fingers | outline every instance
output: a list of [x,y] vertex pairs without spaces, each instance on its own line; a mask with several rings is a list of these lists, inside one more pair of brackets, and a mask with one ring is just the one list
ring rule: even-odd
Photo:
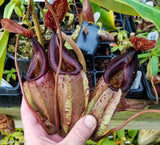
[[27,105],[24,99],[22,99],[21,110],[22,123],[23,123],[24,130],[32,127],[29,126],[34,126],[31,124],[37,124],[37,119],[36,119],[31,111]]
[[89,115],[85,115],[87,116],[82,117],[75,125],[65,139],[60,143],[63,144],[68,145],[69,142],[69,145],[84,145],[85,143],[92,134],[96,126],[96,120],[93,116]]
[[31,120],[33,124],[34,123],[37,123],[37,121],[33,114],[26,103],[24,99],[22,99],[21,110],[21,115],[23,122],[25,125],[29,123],[28,119],[29,120]]
[[33,114],[30,109],[26,103],[24,99],[22,99],[21,110],[21,115],[22,121],[24,132],[27,137],[30,136],[31,132],[35,134],[40,135],[42,132],[44,135],[44,130],[38,122],[36,118]]

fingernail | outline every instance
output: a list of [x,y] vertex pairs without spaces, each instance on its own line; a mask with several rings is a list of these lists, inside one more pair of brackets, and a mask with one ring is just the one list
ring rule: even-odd
[[84,120],[84,124],[89,128],[95,128],[96,126],[96,119],[91,115],[86,115]]

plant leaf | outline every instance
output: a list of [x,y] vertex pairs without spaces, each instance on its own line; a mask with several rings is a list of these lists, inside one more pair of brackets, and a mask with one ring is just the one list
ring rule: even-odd
[[148,58],[149,57],[151,53],[141,53],[143,54],[138,54],[138,58],[143,58],[147,57]]
[[159,64],[158,56],[152,56],[151,59],[152,69],[152,73],[153,75],[157,75],[158,71],[158,62]]
[[[1,83],[1,82],[3,71],[4,64],[6,56],[6,52],[9,35],[9,32],[5,30],[3,33],[2,37],[1,35],[0,44],[0,65],[1,63],[0,68],[0,85]],[[16,4],[16,1],[10,1],[6,6],[4,10],[3,18],[10,18],[14,8]]]
[[11,71],[12,73],[16,73],[18,71],[16,69],[12,68]]
[[6,6],[4,10],[3,18],[8,18],[8,20],[11,16],[14,8],[16,4],[16,1],[10,1]]
[[[68,10],[68,4],[67,0],[56,0],[52,5],[52,7],[57,16],[57,18],[59,22],[60,23],[61,23],[65,15]],[[51,12],[50,11],[49,9],[46,13],[44,21],[46,26],[52,30],[55,31],[57,30],[57,26],[55,22]]]
[[141,60],[140,58],[139,66],[141,66],[141,64],[142,64],[148,60],[150,58],[142,58]]
[[120,30],[121,35],[125,38],[127,38],[128,37],[127,32],[126,30],[122,30],[121,32]]
[[128,130],[128,133],[131,138],[131,144],[138,133],[138,130]]
[[7,74],[11,71],[8,70],[5,70],[4,69],[3,74]]
[[122,41],[123,40],[123,36],[121,32],[119,32],[117,37],[119,41]]
[[119,46],[117,45],[111,48],[111,52],[114,52],[119,49]]
[[0,3],[0,7],[4,2],[4,0],[1,0]]
[[90,0],[93,2],[97,4],[101,7],[105,9],[111,10],[115,12],[126,14],[128,14],[136,16],[140,15],[135,10],[132,6],[131,6],[123,2],[123,0],[111,0],[113,1],[109,0]]
[[121,139],[121,138],[125,137],[125,130],[119,130],[117,131],[117,135],[119,139],[120,141]]
[[23,7],[20,6],[22,6],[21,1],[18,1],[15,6],[14,9],[17,15],[21,17],[25,16],[24,15]]
[[111,31],[116,29],[115,23],[114,22],[115,20],[113,11],[108,11],[102,8],[96,4],[92,2],[90,2],[92,7],[93,12],[96,13],[94,12],[99,12],[100,13],[100,17],[98,21],[99,22],[101,22],[103,27],[104,27],[108,30],[106,31]]
[[15,132],[11,135],[15,138],[17,139],[22,136],[23,136],[22,132]]
[[16,80],[16,75],[14,74],[12,74],[12,79],[15,80]]
[[159,19],[160,11],[158,8],[152,7],[141,2],[137,0],[111,0],[113,1],[109,0],[90,0],[93,2],[104,8],[120,13],[130,15],[137,16],[141,16],[143,18],[152,22],[157,26],[158,30],[160,30],[160,23]]
[[12,76],[13,75],[9,74],[7,76],[7,82],[10,82],[10,79]]
[[9,36],[9,32],[5,30],[2,36],[1,35],[0,44],[0,65],[1,63],[0,68],[0,85],[1,83],[1,82],[3,71],[4,64],[6,56],[6,50]]
[[119,47],[120,53],[122,51],[124,47],[120,44],[119,43]]

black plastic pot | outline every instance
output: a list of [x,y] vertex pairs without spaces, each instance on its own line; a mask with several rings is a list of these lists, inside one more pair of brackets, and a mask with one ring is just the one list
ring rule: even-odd
[[[17,79],[16,86],[12,86],[12,85],[8,83],[4,80],[4,84],[6,85],[1,86],[0,89],[0,106],[10,107],[13,106],[20,106],[22,97],[21,92],[20,85]],[[6,58],[5,68],[3,69],[8,70],[14,67],[14,63],[13,60],[9,59],[11,58]]]
[[[25,78],[26,77],[26,73],[27,73],[30,62],[30,59],[25,59],[17,58],[18,68],[19,66],[20,74]],[[12,54],[7,51],[7,57],[9,58],[14,62],[15,62],[15,58],[13,54]],[[16,38],[16,35],[14,33],[10,33],[9,38],[9,43],[11,40],[11,38]],[[24,27],[28,27],[26,26],[24,25]]]
[[[20,72],[25,79],[25,77],[29,67],[30,61],[30,59],[23,59],[17,58],[17,61]],[[15,62],[15,57],[11,55],[11,54],[7,52],[7,56]]]
[[[146,68],[143,64],[141,67],[142,73],[142,78],[145,88],[146,94],[149,99],[153,101],[156,101],[156,97],[152,90],[152,87],[151,82],[146,79]],[[160,101],[160,97],[158,97],[158,101]]]
[[[147,99],[149,99],[153,101],[156,101],[156,97],[152,90],[152,86],[150,81],[146,79],[146,67],[143,63],[140,68],[140,69],[142,72],[142,80],[144,87],[145,92],[144,95]],[[137,26],[135,22],[134,21],[132,16],[126,16],[125,18],[127,22],[126,24],[127,28],[127,29],[130,33],[132,32],[136,32]],[[158,99],[160,102],[160,97]]]
[[[94,56],[100,41],[100,39],[98,35],[99,26],[95,25],[91,23],[89,23],[85,21],[83,21],[80,32],[79,31],[79,35],[76,42],[80,49],[86,54],[88,54]],[[88,34],[85,34],[83,30],[86,28],[88,32]]]

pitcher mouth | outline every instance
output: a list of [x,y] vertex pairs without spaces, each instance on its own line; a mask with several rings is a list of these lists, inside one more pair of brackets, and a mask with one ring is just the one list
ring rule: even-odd
[[[79,73],[82,69],[82,66],[76,58],[64,47],[63,50],[63,54],[62,63],[60,71],[60,74],[68,74],[75,75]],[[54,72],[56,72],[58,68],[59,58],[59,44],[58,40],[57,35],[53,32],[52,38],[51,38],[49,46],[48,55],[49,58],[48,58],[50,66]]]
[[122,91],[122,92],[126,92],[131,86],[133,82],[135,79],[138,67],[138,61],[136,52],[133,50],[125,54],[119,56],[113,59],[109,65],[108,65],[103,77],[104,77],[105,82],[110,85],[109,87],[114,91],[118,91],[119,87]]
[[49,68],[48,62],[45,50],[43,48],[40,44],[36,39],[32,38],[32,45],[34,52],[34,53],[31,60],[28,70],[26,77],[26,80],[29,81],[33,81],[38,79],[48,72]]

